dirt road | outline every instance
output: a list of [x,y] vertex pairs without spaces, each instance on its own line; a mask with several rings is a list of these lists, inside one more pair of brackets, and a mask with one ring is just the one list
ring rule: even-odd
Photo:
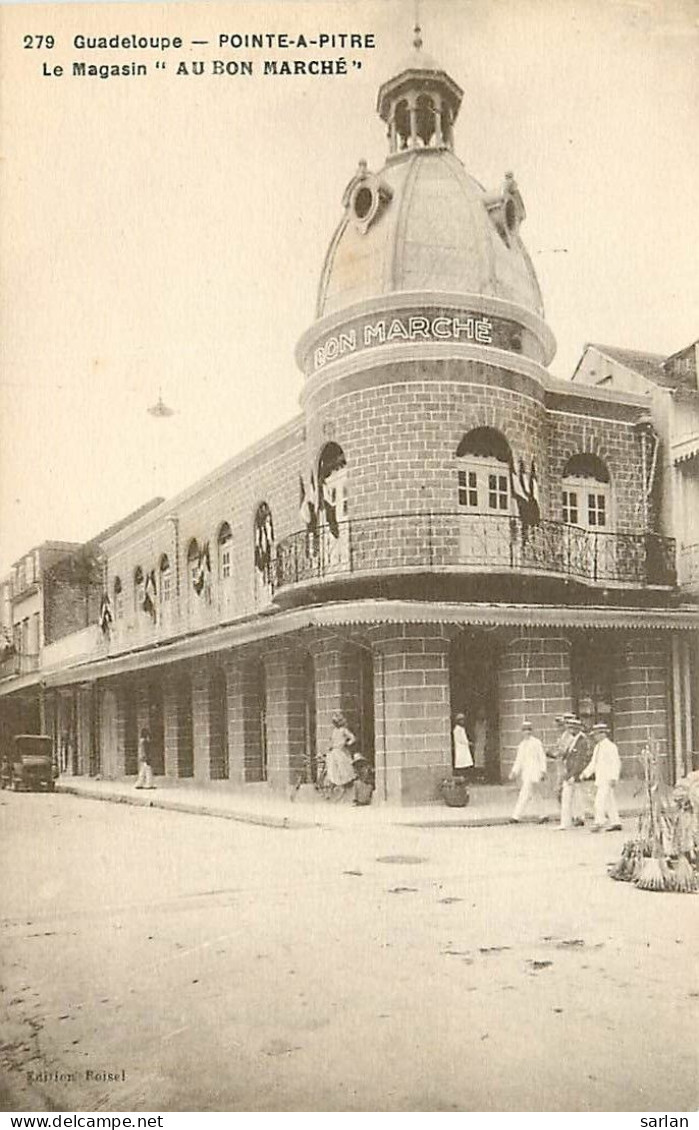
[[697,1108],[697,952],[699,897],[642,892],[606,878],[605,864],[619,856],[622,834],[557,833],[550,827],[455,829],[272,830],[205,817],[99,803],[70,797],[4,794],[0,799],[4,872],[2,903],[4,950],[2,1007],[4,1108],[18,1110],[503,1110],[684,1110]]

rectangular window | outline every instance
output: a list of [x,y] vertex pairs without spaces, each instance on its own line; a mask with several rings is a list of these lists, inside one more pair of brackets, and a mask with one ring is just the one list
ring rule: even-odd
[[562,502],[563,523],[577,525],[578,523],[578,497],[577,492],[563,490]]
[[477,477],[475,472],[458,471],[458,499],[459,505],[474,508],[478,508],[478,496]]
[[221,548],[221,578],[225,580],[231,577],[231,550],[230,545],[224,544]]
[[123,619],[124,611],[123,594],[122,590],[115,593],[115,619],[118,621]]
[[600,528],[606,526],[606,499],[604,494],[588,493],[588,523],[590,527],[595,527]]
[[170,570],[167,569],[161,572],[161,599],[163,603],[169,602],[171,598],[171,579]]
[[508,509],[509,501],[508,483],[506,475],[493,474],[489,474],[488,479],[488,501],[489,509],[494,510],[506,511]]

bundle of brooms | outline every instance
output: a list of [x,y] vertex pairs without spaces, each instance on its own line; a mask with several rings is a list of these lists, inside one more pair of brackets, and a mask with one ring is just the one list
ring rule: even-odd
[[608,870],[610,875],[615,880],[633,882],[639,889],[691,893],[699,889],[698,857],[694,815],[691,803],[681,795],[673,801],[662,779],[656,752],[649,741],[642,754],[645,780],[645,807],[639,818],[636,838],[625,843],[618,863]]

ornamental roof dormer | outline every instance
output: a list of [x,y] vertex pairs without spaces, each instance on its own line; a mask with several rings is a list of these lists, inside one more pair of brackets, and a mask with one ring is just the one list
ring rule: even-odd
[[424,51],[420,26],[416,25],[414,31],[413,50],[395,76],[382,85],[378,93],[377,110],[381,118],[386,122],[391,155],[418,148],[453,149],[453,128],[464,92],[435,60]]

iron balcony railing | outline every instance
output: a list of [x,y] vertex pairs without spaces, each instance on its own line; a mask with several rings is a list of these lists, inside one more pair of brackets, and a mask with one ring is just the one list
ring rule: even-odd
[[30,654],[13,652],[4,656],[0,662],[0,680],[10,677],[33,673],[39,669],[39,653],[34,653]]
[[513,572],[532,572],[575,579],[584,583],[638,586],[675,586],[675,541],[654,534],[624,533],[588,530],[558,522],[543,521],[535,526],[525,526],[519,518],[502,515],[414,512],[341,521],[336,537],[326,525],[315,532],[302,530],[279,541],[276,552],[275,588],[316,580],[328,580],[380,570],[396,572],[426,569]]

